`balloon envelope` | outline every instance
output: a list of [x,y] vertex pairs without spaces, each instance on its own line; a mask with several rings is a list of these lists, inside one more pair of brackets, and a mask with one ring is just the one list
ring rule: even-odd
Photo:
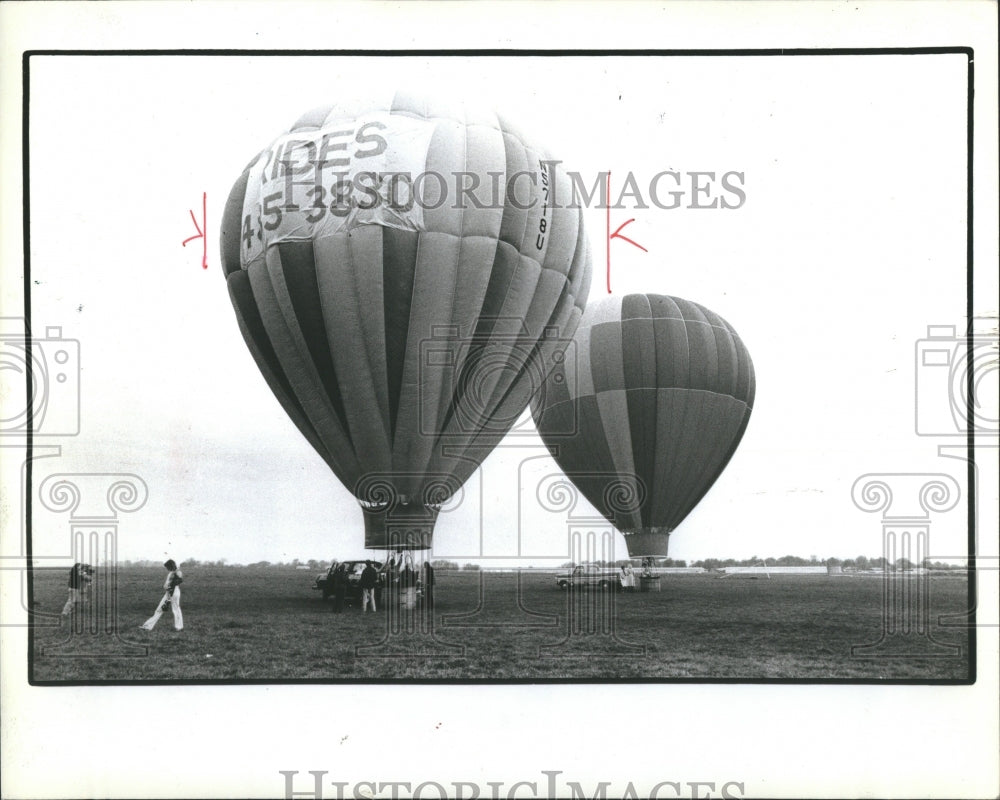
[[312,110],[251,161],[232,189],[221,228],[222,262],[236,316],[247,345],[270,388],[296,426],[365,510],[367,548],[428,548],[437,512],[513,425],[576,329],[590,285],[590,257],[579,208],[569,203],[573,195],[567,174],[497,114],[457,103],[398,93],[381,101],[345,102]]
[[531,407],[539,432],[556,461],[585,496],[624,535],[630,556],[666,556],[669,536],[707,492],[732,457],[749,421],[755,393],[754,370],[748,351],[732,327],[721,317],[700,305],[675,297],[635,294],[589,304],[575,335],[575,348],[567,352],[565,362],[553,370]]

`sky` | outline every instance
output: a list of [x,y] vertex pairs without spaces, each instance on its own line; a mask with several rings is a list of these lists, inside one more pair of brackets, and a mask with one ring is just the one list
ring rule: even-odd
[[[226,560],[232,563],[362,557],[363,524],[358,506],[286,417],[255,367],[236,325],[218,260],[218,228],[228,190],[247,162],[305,111],[348,92],[377,94],[400,85],[472,97],[503,112],[573,170],[592,177],[610,169],[613,197],[631,172],[648,208],[630,194],[611,214],[612,229],[634,217],[626,233],[648,253],[616,240],[605,254],[606,209],[588,207],[585,219],[594,254],[591,298],[634,292],[670,294],[700,303],[727,318],[750,348],[758,381],[755,406],[744,440],[716,485],[671,537],[671,557],[685,559],[794,555],[844,558],[882,553],[881,518],[852,503],[852,484],[868,473],[945,473],[967,491],[964,461],[939,456],[937,446],[964,442],[938,404],[948,380],[916,360],[929,325],[964,328],[966,295],[966,60],[963,55],[850,57],[390,58],[328,57],[33,57],[31,67],[31,298],[34,329],[58,325],[63,339],[79,343],[79,434],[35,439],[61,451],[35,465],[38,483],[51,473],[124,473],[138,475],[149,489],[146,505],[119,520],[118,558]],[[540,484],[558,472],[526,414],[437,523],[433,557],[498,565],[545,565],[567,561],[570,517],[544,509],[537,499]],[[648,201],[649,180],[663,170],[740,174],[746,201],[737,209],[690,208],[690,186],[679,209],[659,209]],[[33,530],[35,554],[56,560],[68,554],[68,516],[37,506]],[[966,553],[965,503],[933,517],[931,558]],[[201,269],[201,247],[188,210],[199,211],[205,193],[208,269]],[[924,429],[951,436],[918,436],[914,409],[919,390],[932,414]],[[74,388],[53,385],[52,404],[65,403]],[[996,297],[993,275],[977,296]],[[995,300],[980,300],[977,314],[995,310]],[[15,305],[4,303],[3,317],[20,316]],[[572,514],[594,516],[583,500]]]

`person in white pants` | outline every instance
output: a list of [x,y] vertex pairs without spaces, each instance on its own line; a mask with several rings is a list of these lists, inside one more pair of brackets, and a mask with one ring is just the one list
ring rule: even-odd
[[180,598],[181,594],[179,586],[183,579],[182,573],[173,560],[169,559],[164,563],[164,567],[169,571],[164,584],[164,594],[154,613],[141,627],[146,630],[152,630],[168,606],[172,612],[175,630],[179,631],[183,629],[183,617],[180,604]]

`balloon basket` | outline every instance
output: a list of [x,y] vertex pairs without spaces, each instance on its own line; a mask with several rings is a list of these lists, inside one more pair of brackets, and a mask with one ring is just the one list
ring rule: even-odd
[[658,576],[640,576],[640,592],[661,592],[661,578]]

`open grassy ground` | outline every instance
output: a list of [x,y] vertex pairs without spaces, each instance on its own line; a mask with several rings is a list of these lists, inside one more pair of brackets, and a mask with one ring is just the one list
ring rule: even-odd
[[[962,614],[968,606],[965,574],[929,578],[930,639],[915,632],[888,638],[875,658],[852,654],[852,646],[878,642],[883,635],[883,578],[794,575],[721,578],[716,574],[663,576],[661,593],[560,592],[552,574],[451,572],[439,570],[433,616],[394,611],[363,615],[354,607],[339,615],[310,588],[316,573],[276,568],[207,568],[190,570],[182,587],[185,630],[175,633],[169,611],[151,633],[139,629],[161,595],[163,569],[130,568],[118,572],[117,611],[95,625],[101,632],[80,631],[57,617],[66,597],[66,571],[35,571],[33,681],[210,680],[243,681],[320,680],[525,680],[764,679],[959,680],[969,678],[968,635],[962,627],[939,627],[939,614]],[[98,599],[98,612],[111,607]]]

